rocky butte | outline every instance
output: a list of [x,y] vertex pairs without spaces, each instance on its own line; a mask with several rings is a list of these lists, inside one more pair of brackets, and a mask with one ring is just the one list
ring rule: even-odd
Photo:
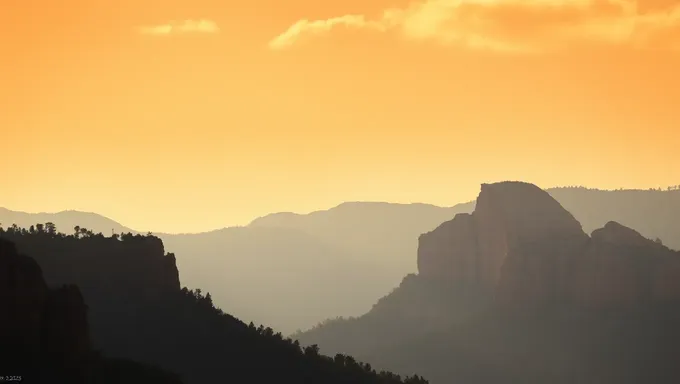
[[680,300],[680,252],[673,251],[657,242],[645,238],[636,231],[615,222],[611,222],[587,235],[577,220],[546,192],[532,184],[521,182],[502,182],[491,184],[483,184],[473,214],[459,214],[430,232],[420,236],[418,250],[418,273],[426,278],[451,280],[465,286],[492,293],[497,304],[509,307],[541,306],[559,303],[594,309],[629,309],[648,304],[660,304]]

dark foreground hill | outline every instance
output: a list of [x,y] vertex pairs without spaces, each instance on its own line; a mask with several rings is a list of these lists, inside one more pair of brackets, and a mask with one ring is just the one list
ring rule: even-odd
[[75,384],[82,383],[112,383],[177,384],[182,383],[177,376],[154,367],[126,360],[105,358],[91,347],[87,316],[87,308],[77,286],[71,285],[53,289],[48,288],[43,278],[41,269],[33,259],[18,253],[13,243],[0,238],[0,326],[0,365],[2,369],[2,382]]
[[419,274],[407,276],[398,288],[382,299],[366,314],[357,318],[330,320],[307,332],[295,336],[304,344],[317,343],[324,352],[350,353],[381,367],[404,373],[416,370],[437,384],[452,383],[589,383],[608,384],[678,383],[680,377],[680,254],[616,222],[610,222],[588,236],[577,220],[546,192],[527,183],[500,183],[483,186],[473,213],[459,215],[419,238],[418,257]]
[[[10,229],[0,231],[0,237],[15,242],[17,250],[34,256],[41,268],[48,286],[57,287],[67,284],[77,284],[89,308],[88,312],[93,346],[112,358],[129,359],[156,366],[179,375],[185,383],[231,383],[235,382],[260,383],[400,383],[423,384],[428,382],[418,377],[399,377],[388,372],[379,372],[347,355],[322,356],[314,345],[302,349],[297,342],[283,337],[269,328],[248,325],[214,307],[210,295],[180,287],[174,255],[165,254],[162,241],[154,236],[125,235],[120,238],[97,235],[83,231],[83,235],[64,235],[55,232],[53,226],[40,225],[30,231]],[[58,320],[56,324],[62,327],[48,334],[77,341],[77,347],[88,343],[77,325],[86,321],[83,302],[76,299],[67,308],[80,305],[75,317]],[[119,362],[102,368],[109,370],[106,377],[113,377],[114,382],[130,382],[123,377],[116,381],[116,374],[132,363]],[[20,294],[13,297],[29,300],[30,295]],[[35,262],[29,261],[30,268],[40,270]],[[57,368],[63,367],[65,363],[58,363]],[[70,292],[79,292],[75,287]]]

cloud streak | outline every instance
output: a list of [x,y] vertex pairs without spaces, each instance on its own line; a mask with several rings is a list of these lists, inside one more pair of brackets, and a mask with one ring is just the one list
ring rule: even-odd
[[433,41],[441,44],[459,46],[468,48],[517,53],[527,53],[566,49],[577,44],[601,44],[625,46],[637,48],[680,49],[680,2],[673,0],[422,0],[407,7],[386,9],[378,19],[370,20],[362,15],[347,15],[324,20],[300,20],[270,42],[270,48],[279,50],[288,48],[307,39],[327,35],[340,27],[347,27],[394,33],[406,39],[417,41]]
[[219,27],[214,21],[202,19],[200,20],[186,20],[179,22],[170,22],[166,24],[139,27],[140,34],[159,36],[166,36],[180,34],[200,33],[205,34],[213,34],[219,32]]
[[348,28],[363,29],[372,29],[380,31],[385,31],[388,27],[381,21],[369,21],[362,15],[345,15],[328,19],[311,21],[304,19],[300,20],[287,29],[286,31],[275,38],[269,44],[270,48],[275,49],[283,49],[292,45],[300,39],[308,35],[322,35],[328,33],[333,29],[340,26]]

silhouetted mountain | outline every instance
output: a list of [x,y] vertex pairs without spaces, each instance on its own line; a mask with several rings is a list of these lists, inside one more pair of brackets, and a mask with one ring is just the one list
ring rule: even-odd
[[[36,225],[32,230],[12,228],[0,231],[0,237],[14,241],[21,252],[31,252],[42,268],[48,285],[76,284],[80,286],[89,310],[93,344],[109,357],[139,361],[177,373],[188,383],[237,382],[260,383],[285,382],[310,383],[400,383],[423,384],[428,382],[419,377],[399,377],[387,372],[378,372],[348,356],[338,355],[332,358],[320,355],[314,346],[302,348],[295,342],[268,328],[245,324],[215,307],[210,294],[202,294],[201,290],[180,289],[174,255],[165,253],[162,241],[156,237],[125,234],[108,238],[83,229],[78,236],[57,233],[54,225]],[[128,381],[116,373],[130,368],[131,363],[108,359],[107,365],[97,368],[113,380]],[[58,335],[74,334],[61,331],[78,322],[61,322]],[[84,318],[81,310],[78,318],[81,323]],[[30,295],[19,294],[14,296],[26,297]]]
[[[218,305],[230,308],[233,313],[243,320],[269,324],[286,333],[308,328],[322,319],[340,316],[358,316],[366,312],[377,299],[399,283],[402,277],[417,270],[415,257],[418,235],[432,230],[458,213],[471,213],[475,207],[475,201],[446,208],[423,204],[400,204],[351,202],[329,209],[302,215],[291,213],[272,214],[255,220],[247,227],[229,228],[198,234],[157,234],[164,242],[168,250],[177,254],[183,282],[190,286],[201,286],[215,294],[214,299]],[[635,229],[648,238],[659,238],[669,247],[680,250],[680,191],[638,190],[604,191],[582,188],[555,188],[547,191],[578,219],[588,233],[612,220]],[[61,231],[68,232],[79,222],[74,221],[76,213],[67,212],[37,220],[22,219],[20,224],[27,227],[37,222],[53,221]],[[110,233],[111,228],[119,228],[102,217],[100,221],[91,220],[92,224],[82,225],[96,232]],[[13,222],[7,211],[0,210],[0,222],[7,227]],[[352,280],[354,284],[324,284],[319,282]],[[60,216],[68,214],[73,217],[63,221]],[[257,300],[260,306],[250,305]]]
[[156,383],[175,384],[181,382],[177,377],[154,367],[125,360],[104,358],[91,349],[87,317],[87,308],[77,286],[69,285],[49,290],[43,278],[41,269],[32,258],[18,254],[13,243],[0,239],[0,333],[0,354],[2,358],[3,382],[50,383]]
[[610,222],[587,237],[576,219],[547,193],[530,184],[509,182],[483,186],[473,214],[461,214],[420,237],[418,253],[419,275],[408,275],[398,288],[382,299],[366,314],[357,318],[328,320],[308,332],[296,335],[303,344],[312,343],[331,353],[350,353],[381,367],[406,373],[416,369],[436,383],[672,383],[680,381],[680,328],[680,254],[616,222]]

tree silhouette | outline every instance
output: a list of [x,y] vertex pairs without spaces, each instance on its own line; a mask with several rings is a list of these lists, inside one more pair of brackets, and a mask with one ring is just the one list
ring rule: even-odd
[[47,222],[46,224],[45,222],[45,229],[49,235],[55,235],[57,232],[56,226],[55,224],[51,222]]

